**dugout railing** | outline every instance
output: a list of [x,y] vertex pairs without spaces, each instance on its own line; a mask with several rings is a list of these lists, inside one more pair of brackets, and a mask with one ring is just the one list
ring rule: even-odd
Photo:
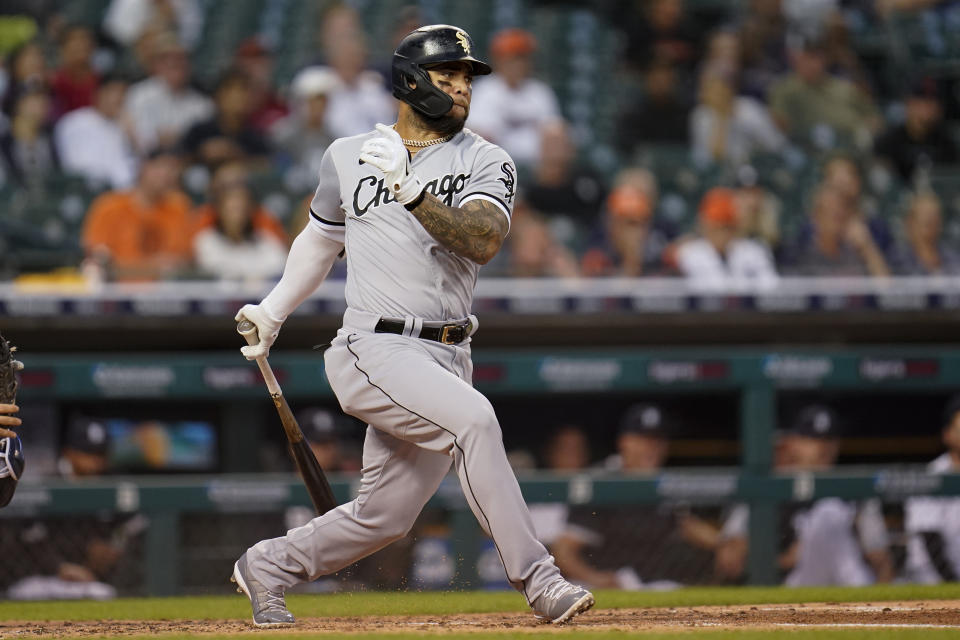
[[[671,469],[655,477],[623,478],[586,473],[568,477],[523,474],[520,481],[528,501],[580,504],[641,504],[668,499],[710,503],[743,501],[751,506],[748,580],[756,585],[776,582],[776,521],[778,504],[824,497],[903,499],[912,495],[960,495],[960,475],[927,475],[921,467],[898,466],[824,474],[778,475],[770,471],[778,396],[784,390],[856,391],[878,394],[954,392],[960,379],[960,351],[946,347],[875,347],[839,350],[793,348],[781,350],[723,348],[616,350],[480,351],[474,354],[476,388],[497,397],[519,395],[543,398],[566,393],[732,393],[739,399],[740,467],[712,469]],[[279,509],[291,505],[310,505],[304,488],[291,476],[237,474],[251,467],[256,448],[249,445],[263,413],[250,409],[269,402],[253,367],[233,354],[138,354],[109,356],[36,354],[30,357],[20,398],[21,405],[100,399],[107,401],[215,401],[219,407],[225,473],[207,476],[110,477],[86,482],[26,479],[9,507],[0,512],[0,519],[107,512],[143,512],[151,522],[145,534],[146,591],[153,595],[179,592],[178,529],[185,519],[196,513]],[[451,512],[460,586],[475,584],[479,529],[453,481],[433,501]],[[323,360],[314,354],[277,354],[270,358],[292,402],[333,397],[323,378]],[[356,487],[349,481],[333,479],[338,499],[348,500]]]

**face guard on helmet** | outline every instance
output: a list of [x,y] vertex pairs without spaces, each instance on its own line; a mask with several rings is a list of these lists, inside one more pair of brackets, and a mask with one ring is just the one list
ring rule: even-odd
[[472,39],[463,29],[449,25],[432,25],[419,28],[404,37],[394,53],[392,65],[392,77],[393,95],[408,104],[417,111],[428,118],[440,118],[450,110],[454,103],[452,98],[434,85],[425,69],[431,66],[449,62],[465,62],[471,65],[474,75],[486,75],[492,72],[489,65],[473,56],[474,46]]
[[17,437],[0,439],[0,507],[6,506],[12,498],[18,481],[22,475],[25,464],[21,440]]

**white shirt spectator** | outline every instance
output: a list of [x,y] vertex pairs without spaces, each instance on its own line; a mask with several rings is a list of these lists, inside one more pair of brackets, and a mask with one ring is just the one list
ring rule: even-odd
[[377,72],[369,71],[361,74],[353,85],[341,83],[329,92],[329,100],[325,116],[326,129],[334,139],[352,136],[368,132],[373,129],[377,123],[390,123],[395,121],[397,111],[393,98],[385,88],[383,77]]
[[708,290],[749,289],[770,289],[776,286],[778,277],[770,252],[760,243],[749,239],[735,239],[729,244],[726,256],[721,256],[712,244],[703,238],[697,238],[683,243],[678,250],[677,259],[681,271],[692,288]]
[[487,77],[477,79],[473,93],[467,126],[504,149],[517,164],[529,166],[538,163],[540,152],[540,130],[543,125],[561,117],[557,99],[552,89],[546,83],[530,77],[514,90],[496,73]]
[[[905,572],[908,581],[930,584],[957,580],[960,575],[960,497],[912,497],[905,502],[905,528],[908,536]],[[954,468],[950,453],[944,453],[929,464],[927,469],[930,474],[957,473],[960,469]]]
[[[783,150],[786,145],[786,138],[777,128],[763,105],[752,98],[740,97],[733,100],[731,117],[726,121],[725,150],[724,159],[736,163],[747,162],[752,154],[759,151],[776,152]],[[708,160],[712,158],[711,138],[720,121],[716,110],[709,106],[700,103],[692,112],[690,118],[690,128],[695,158]]]
[[194,240],[194,252],[198,267],[210,275],[223,280],[259,280],[277,277],[282,273],[287,253],[287,249],[280,240],[267,233],[257,231],[251,240],[240,244],[231,241],[216,228],[208,228],[198,233]]
[[179,139],[193,124],[212,118],[214,106],[211,100],[202,94],[188,87],[178,92],[173,92],[163,80],[157,77],[151,77],[131,86],[127,94],[126,108],[134,123],[135,135],[142,154],[156,147],[160,133],[171,132]]
[[94,107],[84,107],[68,113],[59,120],[54,130],[54,140],[62,167],[66,172],[79,174],[92,181],[107,183],[114,189],[126,189],[132,185],[136,176],[136,159],[126,134],[119,123],[106,117]]

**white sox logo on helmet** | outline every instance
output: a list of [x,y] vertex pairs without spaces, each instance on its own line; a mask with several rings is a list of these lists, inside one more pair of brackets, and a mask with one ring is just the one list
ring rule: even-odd
[[466,54],[467,55],[471,55],[470,45],[468,39],[466,35],[463,31],[457,31],[456,38]]

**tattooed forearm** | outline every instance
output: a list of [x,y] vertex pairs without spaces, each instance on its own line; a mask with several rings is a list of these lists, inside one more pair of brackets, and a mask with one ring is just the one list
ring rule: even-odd
[[435,239],[452,252],[480,264],[485,264],[497,253],[508,229],[507,219],[501,210],[489,201],[477,199],[469,202],[460,208],[450,207],[444,204],[432,194],[426,194],[422,202],[411,212],[429,233]]

